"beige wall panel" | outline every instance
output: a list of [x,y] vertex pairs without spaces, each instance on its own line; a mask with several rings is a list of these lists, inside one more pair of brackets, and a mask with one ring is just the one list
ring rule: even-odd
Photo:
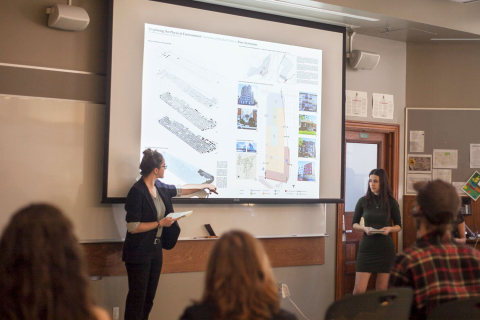
[[86,103],[45,99],[17,98],[0,97],[0,202],[2,206],[0,213],[0,232],[4,228],[13,212],[22,206],[35,202],[48,202],[54,204],[64,211],[74,224],[76,233],[84,239],[118,239],[124,236],[116,229],[112,206],[100,204],[101,197],[105,110],[105,106]]
[[407,45],[407,106],[415,108],[480,108],[480,54],[480,43],[456,42],[443,42],[441,43],[411,43]]
[[22,68],[0,66],[0,94],[4,94],[22,96],[45,97],[52,98],[95,102],[96,103],[104,104],[106,99],[106,77],[101,75],[81,74]]
[[52,6],[56,3],[67,4],[68,0],[1,0],[0,5],[0,63],[7,63],[93,72],[102,74],[106,73],[107,28],[108,24],[108,0],[73,0],[73,5],[84,8],[90,16],[90,24],[85,30],[76,32],[61,30],[47,27],[48,16],[45,12],[46,8]]

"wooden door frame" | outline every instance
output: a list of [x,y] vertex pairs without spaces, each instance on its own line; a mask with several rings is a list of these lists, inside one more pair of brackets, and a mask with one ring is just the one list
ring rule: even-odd
[[[393,124],[370,122],[362,121],[346,120],[344,131],[367,132],[375,132],[387,134],[386,151],[386,157],[385,161],[386,165],[385,171],[386,171],[390,180],[390,187],[395,198],[398,202],[399,180],[400,128],[400,124]],[[343,276],[344,272],[343,268],[344,264],[342,251],[343,247],[342,242],[343,228],[342,224],[345,205],[342,203],[337,205],[337,216],[336,221],[337,225],[336,240],[336,275],[335,298],[337,300],[341,298],[341,288],[343,288]],[[398,233],[394,233],[392,236],[395,246],[398,250]],[[345,195],[343,194],[343,199],[345,199]],[[345,168],[345,164],[344,162],[343,168]]]

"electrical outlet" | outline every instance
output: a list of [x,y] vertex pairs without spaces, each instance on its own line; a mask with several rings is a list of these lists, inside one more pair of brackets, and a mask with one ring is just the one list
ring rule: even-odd
[[288,286],[286,284],[282,283],[281,288],[281,290],[282,298],[286,298],[286,297],[290,296],[289,289],[288,291]]
[[112,316],[113,320],[118,320],[119,318],[119,307],[115,307],[113,308],[113,312]]

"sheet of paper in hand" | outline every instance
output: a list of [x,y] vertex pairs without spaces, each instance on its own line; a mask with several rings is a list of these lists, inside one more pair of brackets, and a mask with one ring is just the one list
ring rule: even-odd
[[383,234],[384,232],[384,230],[380,229],[370,228],[370,233],[376,234],[378,233]]
[[172,217],[173,219],[185,217],[189,216],[193,213],[192,209],[191,211],[179,212],[170,213],[168,216],[168,217]]

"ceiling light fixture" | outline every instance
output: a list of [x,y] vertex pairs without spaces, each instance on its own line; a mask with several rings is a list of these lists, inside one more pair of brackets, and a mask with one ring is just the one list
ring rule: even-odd
[[432,38],[429,40],[436,41],[480,41],[480,38]]
[[409,28],[416,31],[427,33],[430,34],[437,35],[437,33],[424,30],[415,28]]
[[286,6],[294,8],[308,10],[323,13],[346,17],[364,20],[371,21],[379,21],[380,19],[373,18],[355,15],[341,12],[324,9],[308,6],[277,0],[255,0],[255,1],[273,4]]

